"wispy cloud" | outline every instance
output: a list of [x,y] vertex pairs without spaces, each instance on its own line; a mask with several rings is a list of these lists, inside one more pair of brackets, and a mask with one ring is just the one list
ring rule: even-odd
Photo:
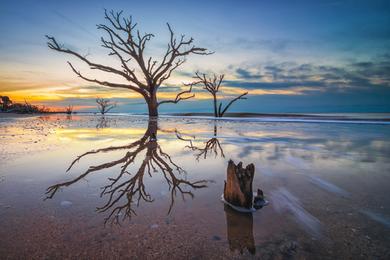
[[93,37],[93,39],[97,39],[98,37],[98,36],[94,34],[94,33],[87,29],[85,27],[71,19],[67,16],[57,10],[52,10],[53,14],[54,14],[58,17],[65,21],[69,24],[73,26],[72,27],[77,29]]

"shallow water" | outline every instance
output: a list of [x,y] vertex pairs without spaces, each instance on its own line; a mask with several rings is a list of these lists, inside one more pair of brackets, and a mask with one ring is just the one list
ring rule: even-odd
[[[217,121],[205,119],[165,118],[150,122],[145,117],[127,116],[52,116],[0,120],[0,258],[83,258],[87,259],[150,258],[166,259],[203,258],[221,259],[238,258],[282,259],[287,258],[388,259],[390,255],[390,199],[388,192],[390,185],[390,125],[371,124],[235,121]],[[253,187],[263,190],[269,205],[253,213],[238,213],[221,202],[228,159],[246,164],[254,163],[256,169]]]

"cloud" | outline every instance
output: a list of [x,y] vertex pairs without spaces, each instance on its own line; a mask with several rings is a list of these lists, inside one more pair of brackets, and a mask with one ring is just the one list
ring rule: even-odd
[[179,76],[188,77],[192,77],[194,76],[194,72],[182,71],[175,71],[174,74]]
[[251,79],[259,79],[263,76],[256,74],[252,74],[252,72],[248,70],[241,68],[237,68],[235,72],[236,72],[238,78],[250,80]]
[[296,83],[298,82],[253,82],[237,80],[233,80],[235,81],[226,81],[225,80],[224,85],[232,87],[248,89],[249,90],[259,89],[268,90],[281,90],[285,89],[294,88],[298,86],[304,87],[317,86],[322,86],[322,82],[311,82],[313,81],[302,82]]
[[307,42],[292,40],[293,39],[281,38],[266,39],[258,38],[251,38],[237,37],[228,40],[219,38],[214,40],[213,42],[208,42],[207,45],[212,49],[218,49],[219,51],[224,50],[229,50],[233,48],[243,49],[248,50],[258,50],[260,49],[272,52],[277,54],[284,53],[297,44],[297,46]]
[[[290,62],[274,63],[270,62],[266,63],[260,63],[241,66],[229,65],[224,72],[226,79],[223,83],[223,87],[220,92],[220,95],[226,98],[248,91],[250,95],[308,95],[329,92],[327,93],[355,92],[364,90],[370,92],[374,95],[382,89],[390,86],[390,55],[384,54],[368,60],[356,61],[338,65]],[[180,75],[189,76],[192,74],[184,71]],[[199,87],[193,91],[195,92],[203,91]]]
[[283,52],[286,51],[289,46],[295,42],[289,39],[255,39],[241,38],[237,38],[232,44],[237,45],[245,49],[255,49],[264,48],[272,52],[277,53]]
[[183,89],[180,87],[178,86],[169,85],[165,86],[161,86],[160,88],[160,91],[169,92],[173,92],[177,93],[184,90],[185,89]]
[[[255,66],[250,66],[257,68],[257,71],[249,70],[245,67],[230,67],[232,75],[237,75],[237,79],[232,79],[225,81],[225,85],[249,90],[255,90],[257,89],[270,91],[271,90],[304,89],[307,91],[344,91],[347,89],[370,89],[382,87],[390,87],[390,58],[384,54],[381,58],[374,60],[354,62],[339,66],[329,65],[320,65],[309,63],[297,64],[299,63],[288,62],[272,64],[259,64]],[[259,80],[254,81],[255,75],[257,76]]]
[[369,77],[374,78],[372,77],[380,78],[385,81],[390,82],[390,57],[388,60],[384,60],[376,62],[360,62],[352,63],[350,66],[354,69],[355,69],[356,73],[366,77]]

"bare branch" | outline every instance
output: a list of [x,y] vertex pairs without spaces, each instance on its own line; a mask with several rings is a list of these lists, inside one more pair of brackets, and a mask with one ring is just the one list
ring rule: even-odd
[[105,81],[101,81],[96,79],[91,79],[84,76],[77,70],[76,70],[72,64],[68,61],[68,63],[71,68],[74,72],[76,74],[81,78],[87,81],[92,82],[105,86],[113,87],[114,88],[122,88],[129,89],[133,90],[142,95],[147,95],[146,92],[139,88],[135,86],[125,84],[113,83]]
[[48,42],[47,44],[49,48],[57,51],[70,54],[78,58],[83,61],[89,65],[91,69],[97,69],[105,72],[109,72],[120,75],[121,76],[128,80],[130,80],[129,76],[125,73],[121,71],[111,67],[99,64],[92,62],[85,57],[69,49],[65,48],[61,45],[58,44],[54,37],[51,37],[46,35],[47,40],[48,38]]
[[215,74],[214,73],[213,78],[209,77],[208,79],[205,73],[201,74],[201,73],[197,71],[194,77],[192,77],[196,80],[194,81],[185,85],[193,85],[191,86],[202,84],[204,89],[206,90],[213,95],[217,93],[218,92],[222,82],[224,78],[224,74],[222,74],[218,76]]
[[243,96],[245,96],[249,93],[247,92],[244,93],[237,97],[231,100],[222,111],[223,112],[220,112],[219,116],[222,117],[229,107],[236,101],[242,99],[247,99],[247,98]]
[[169,23],[166,24],[170,33],[170,42],[168,46],[162,61],[160,64],[152,74],[153,78],[155,84],[161,84],[165,79],[170,76],[173,70],[174,70],[186,61],[182,58],[180,63],[178,60],[181,57],[186,56],[191,54],[204,55],[209,55],[214,53],[212,52],[208,52],[206,48],[201,48],[196,46],[192,44],[194,40],[193,38],[185,40],[185,35],[181,35],[180,39],[177,39]]
[[174,100],[164,100],[159,102],[158,105],[159,107],[161,104],[168,103],[173,103],[175,104],[181,101],[182,100],[186,100],[195,97],[195,94],[193,94],[189,96],[183,97],[183,95],[188,94],[192,92],[192,86],[189,86],[191,87],[187,90],[181,92],[177,94]]

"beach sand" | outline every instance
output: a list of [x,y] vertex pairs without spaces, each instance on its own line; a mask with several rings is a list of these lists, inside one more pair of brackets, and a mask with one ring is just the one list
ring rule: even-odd
[[[390,126],[385,124],[357,124],[243,121],[164,117],[151,123],[144,116],[107,116],[51,114],[43,116],[0,116],[0,259],[56,259],[61,258],[94,259],[290,259],[388,259],[390,255],[389,198],[387,194],[390,183]],[[254,189],[261,188],[270,204],[250,215],[241,214],[225,206],[221,201],[228,159],[255,164]],[[155,141],[147,131],[158,125]],[[154,159],[151,168],[142,168],[143,163]],[[91,152],[78,159],[70,170],[66,171],[73,161],[87,152]],[[205,181],[207,187],[197,187],[196,183]],[[59,187],[54,193],[48,187]]]

